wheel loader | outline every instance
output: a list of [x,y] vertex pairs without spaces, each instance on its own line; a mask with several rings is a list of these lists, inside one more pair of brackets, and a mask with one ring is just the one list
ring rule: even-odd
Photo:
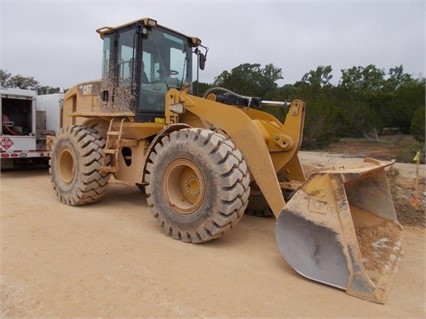
[[[164,232],[175,239],[191,243],[200,243],[218,238],[233,228],[248,210],[261,205],[275,216],[277,245],[286,262],[297,272],[310,279],[345,290],[348,294],[379,303],[385,303],[402,256],[402,228],[397,219],[384,169],[393,164],[369,159],[360,167],[342,167],[316,173],[306,179],[298,154],[301,145],[306,107],[303,101],[295,100],[290,103],[267,101],[255,97],[243,96],[223,88],[213,88],[200,97],[193,95],[192,72],[204,69],[208,48],[201,44],[201,40],[159,25],[155,19],[144,18],[116,27],[104,27],[96,30],[103,41],[102,79],[79,84],[68,90],[64,97],[62,127],[50,143],[50,172],[54,190],[60,202],[74,206],[90,204],[102,199],[111,179],[136,185],[145,190],[153,215]],[[260,108],[265,105],[289,108],[283,123]]]

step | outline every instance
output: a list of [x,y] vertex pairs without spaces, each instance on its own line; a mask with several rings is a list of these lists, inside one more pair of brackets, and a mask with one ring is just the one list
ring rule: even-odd
[[120,142],[121,147],[134,147],[138,146],[138,142],[140,142],[136,139],[121,139]]
[[119,136],[120,134],[120,132],[118,131],[107,131],[107,135],[112,136]]
[[107,166],[101,166],[99,169],[101,172],[114,173],[118,172],[118,168],[117,167]]
[[104,149],[104,153],[107,154],[114,154],[115,155],[117,151],[114,149]]

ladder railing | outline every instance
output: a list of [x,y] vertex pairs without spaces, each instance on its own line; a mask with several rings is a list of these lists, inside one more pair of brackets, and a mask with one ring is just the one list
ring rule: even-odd
[[[100,171],[105,172],[117,174],[118,170],[118,162],[119,152],[121,145],[123,130],[123,124],[126,118],[122,118],[118,130],[114,130],[114,122],[115,118],[111,118],[109,126],[106,136],[106,143],[104,149],[104,156],[101,160],[101,164]],[[114,158],[110,158],[110,156]],[[108,163],[108,159],[110,160]]]

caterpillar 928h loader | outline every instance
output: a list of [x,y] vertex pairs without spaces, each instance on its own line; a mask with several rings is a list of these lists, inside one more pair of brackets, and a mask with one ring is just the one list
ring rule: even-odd
[[[276,228],[277,243],[284,258],[297,272],[310,279],[343,289],[349,294],[379,303],[385,302],[402,256],[402,227],[398,223],[384,169],[392,163],[370,161],[363,167],[339,169],[316,173],[306,180],[298,155],[304,126],[305,105],[300,99],[288,104],[263,101],[259,98],[242,96],[222,88],[214,88],[201,97],[191,95],[193,68],[204,69],[207,50],[198,38],[189,37],[158,24],[155,20],[145,18],[117,27],[105,27],[97,30],[103,40],[103,60],[102,79],[77,85],[66,92],[63,105],[63,126],[51,143],[51,178],[58,200],[69,205],[83,205],[93,203],[102,197],[111,178],[144,187],[154,216],[167,235],[185,242],[199,243],[218,238],[235,226],[246,210],[257,209],[262,201],[277,219]],[[266,104],[290,107],[283,123],[258,107]]]

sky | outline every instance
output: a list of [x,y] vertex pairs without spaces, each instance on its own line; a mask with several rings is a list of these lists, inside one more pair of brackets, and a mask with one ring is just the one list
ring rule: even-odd
[[316,0],[304,1],[260,1],[202,1],[157,0],[153,1],[88,1],[68,0],[42,1],[0,0],[0,69],[15,75],[19,74],[28,77],[33,77],[42,85],[67,88],[79,83],[100,78],[102,41],[95,29],[106,26],[116,26],[145,17],[156,19],[158,23],[190,36],[198,36],[209,49],[205,71],[200,71],[200,82],[212,83],[217,76],[243,63],[258,63],[264,66],[270,63],[281,69],[284,79],[279,81],[278,85],[291,84],[302,79],[303,75],[320,66],[332,65],[333,82],[337,85],[342,69],[372,64],[386,72],[391,68],[402,65],[405,72],[417,78],[425,76],[426,0],[378,1],[320,1]]

